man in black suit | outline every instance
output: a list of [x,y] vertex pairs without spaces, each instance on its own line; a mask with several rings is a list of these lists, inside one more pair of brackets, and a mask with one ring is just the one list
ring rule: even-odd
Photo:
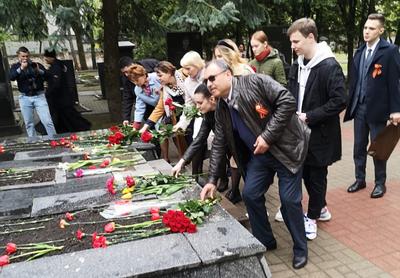
[[306,237],[311,240],[317,237],[317,220],[329,221],[331,216],[327,207],[326,199],[328,166],[341,159],[341,134],[339,113],[345,109],[347,100],[345,89],[345,79],[340,65],[326,42],[317,43],[317,28],[315,22],[308,18],[302,18],[295,21],[288,30],[292,48],[299,57],[293,64],[289,72],[288,89],[295,97],[297,101],[297,113],[300,119],[306,123],[311,130],[311,134],[308,151],[303,170],[303,180],[309,196],[308,209],[307,214],[304,218],[305,224]]
[[[356,51],[351,69],[351,77],[349,87],[349,94],[350,98],[344,121],[354,119],[354,146],[353,155],[355,166],[355,173],[356,181],[347,189],[350,194],[366,187],[365,174],[368,139],[368,135],[373,140],[385,127],[388,120],[395,124],[399,123],[400,117],[400,89],[399,85],[400,71],[400,56],[398,47],[380,38],[384,31],[384,16],[380,14],[370,14],[364,26],[363,34],[365,43]],[[385,183],[386,179],[386,161],[374,159],[375,175],[375,186],[371,194],[371,198],[378,198],[383,196],[386,191]]]

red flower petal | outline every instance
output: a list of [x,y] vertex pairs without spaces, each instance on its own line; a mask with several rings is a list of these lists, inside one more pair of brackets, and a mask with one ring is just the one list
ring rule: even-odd
[[106,224],[104,228],[104,231],[107,233],[111,233],[115,231],[115,222],[111,222],[107,224]]
[[74,214],[68,212],[65,214],[65,218],[69,221],[72,221],[74,218]]
[[159,213],[153,213],[151,217],[151,220],[154,221],[161,219],[160,218],[160,217]]
[[9,242],[11,243],[7,243],[6,248],[6,250],[5,250],[8,255],[10,255],[16,252],[17,251],[17,247],[15,243]]
[[87,234],[83,233],[79,228],[76,233],[76,237],[78,240],[82,240],[82,238]]
[[156,213],[158,214],[160,212],[160,208],[158,207],[152,207],[151,206],[150,211],[151,214]]
[[2,255],[4,256],[0,256],[0,265],[1,267],[9,264],[10,263],[9,258],[9,256],[7,255]]

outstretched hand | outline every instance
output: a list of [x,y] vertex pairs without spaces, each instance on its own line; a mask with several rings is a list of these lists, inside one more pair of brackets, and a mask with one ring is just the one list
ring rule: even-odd
[[178,163],[172,168],[171,172],[172,176],[177,177],[178,177],[182,169],[185,162],[183,159],[180,159]]
[[210,197],[211,199],[215,198],[216,185],[215,187],[215,185],[211,183],[207,183],[203,188],[200,194],[200,199],[204,201],[206,199]]

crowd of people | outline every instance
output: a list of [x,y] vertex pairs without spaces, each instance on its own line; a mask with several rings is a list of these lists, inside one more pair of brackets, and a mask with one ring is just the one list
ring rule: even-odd
[[[18,62],[12,65],[10,71],[10,80],[17,81],[19,96],[19,104],[28,137],[33,137],[37,136],[34,114],[35,110],[45,130],[42,132],[51,138],[57,134],[81,131],[90,130],[91,124],[87,119],[83,118],[75,108],[74,96],[72,91],[73,87],[68,77],[69,73],[68,68],[61,60],[57,59],[56,53],[54,49],[46,49],[44,55],[44,59],[49,66],[47,70],[42,64],[30,60],[30,51],[25,47],[20,47],[17,51]],[[45,89],[45,80],[47,83],[47,89]]]
[[[317,238],[317,221],[327,221],[332,218],[326,202],[328,167],[341,159],[341,138],[340,113],[347,108],[344,121],[354,119],[354,146],[355,182],[347,189],[350,194],[366,187],[365,172],[368,138],[373,140],[388,123],[396,125],[400,122],[400,56],[398,48],[380,37],[384,30],[384,17],[380,14],[370,14],[364,26],[364,44],[355,52],[347,94],[343,70],[326,42],[318,43],[318,31],[315,22],[308,18],[297,19],[286,31],[296,57],[287,76],[278,50],[269,45],[267,35],[262,31],[255,32],[249,41],[255,58],[247,61],[243,44],[238,45],[230,39],[222,39],[217,42],[213,51],[213,59],[206,64],[199,53],[190,50],[182,57],[179,68],[169,62],[146,59],[136,62],[126,56],[120,59],[120,67],[124,82],[122,113],[125,125],[130,124],[142,133],[149,129],[157,129],[160,124],[172,124],[176,134],[173,138],[180,159],[172,170],[172,175],[179,175],[187,164],[192,163],[192,173],[198,177],[203,171],[203,161],[207,154],[208,142],[212,141],[208,176],[201,193],[201,198],[215,197],[215,191],[224,192],[231,185],[225,196],[233,203],[243,200],[246,206],[253,235],[269,250],[277,249],[277,244],[267,215],[265,194],[277,174],[281,206],[274,218],[286,224],[293,241],[293,268],[298,269],[306,266],[308,258],[307,241]],[[18,81],[21,109],[29,136],[35,135],[32,119],[32,108],[36,109],[49,135],[58,132],[65,113],[71,114],[71,106],[68,101],[58,97],[63,68],[52,53],[47,53],[46,61],[52,66],[46,71],[42,65],[30,63],[27,50],[19,48],[19,62],[11,67],[11,79]],[[380,198],[386,193],[386,161],[374,159],[375,171],[375,185],[370,198]],[[184,113],[178,115],[176,105],[197,107],[202,114],[202,118],[190,118]],[[162,158],[169,162],[169,142],[166,140],[159,145]],[[310,197],[305,212],[302,206],[302,180]],[[46,78],[50,78],[48,94],[49,111],[44,94],[43,83]],[[244,183],[241,191],[239,186],[242,178]],[[51,120],[52,113],[59,114]]]

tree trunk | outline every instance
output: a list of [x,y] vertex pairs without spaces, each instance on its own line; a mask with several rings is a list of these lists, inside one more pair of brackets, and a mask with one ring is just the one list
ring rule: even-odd
[[398,46],[400,46],[400,20],[398,20],[397,29],[396,35],[394,43],[395,44]]
[[81,24],[79,18],[77,23],[72,24],[72,27],[74,31],[77,45],[78,50],[78,54],[81,67],[82,70],[86,70],[88,69],[86,61],[86,58],[83,45],[83,32]]
[[111,118],[113,122],[121,122],[122,120],[120,110],[121,112],[121,96],[119,88],[119,71],[117,63],[119,55],[118,48],[118,37],[119,29],[117,0],[103,0],[103,9],[102,13],[104,25],[104,65],[105,87]]
[[95,48],[95,43],[94,36],[92,28],[89,32],[90,32],[90,39],[91,55],[92,67],[93,69],[97,69],[96,53]]
[[75,51],[73,43],[71,36],[70,31],[68,31],[67,36],[71,51],[71,55],[75,66],[75,69],[78,70],[80,69],[80,64],[79,64],[77,59],[76,58]]

